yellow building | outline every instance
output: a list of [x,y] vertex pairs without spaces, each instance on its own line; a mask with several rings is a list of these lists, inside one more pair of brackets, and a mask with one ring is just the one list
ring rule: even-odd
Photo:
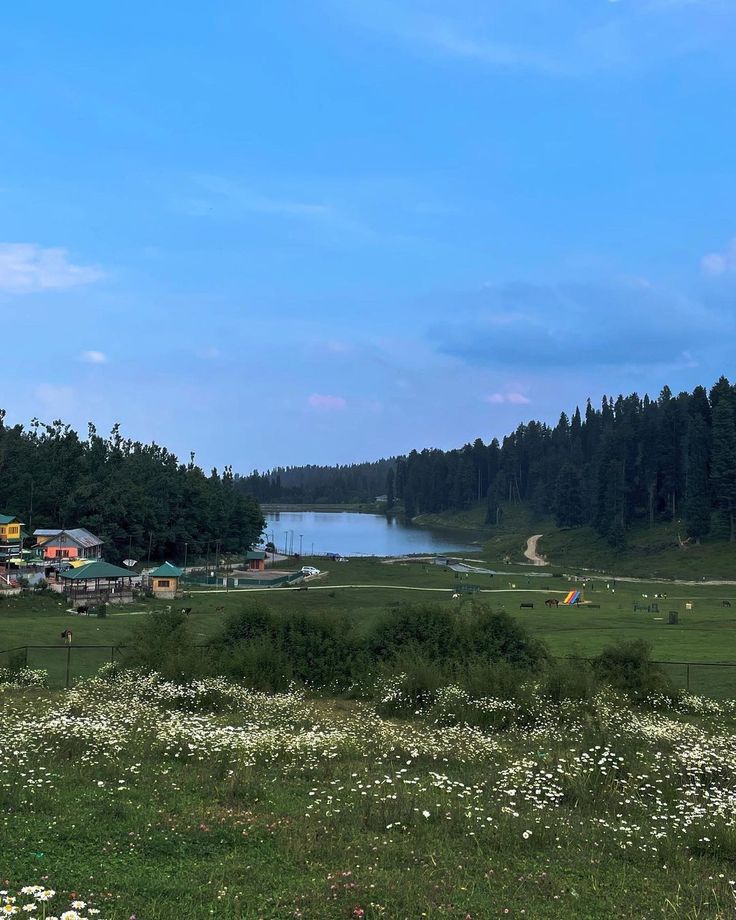
[[184,571],[168,562],[164,562],[162,565],[148,574],[148,581],[150,588],[155,596],[165,598],[174,598],[178,594],[180,581]]
[[22,549],[23,531],[23,524],[17,517],[8,515],[0,514],[0,559],[5,560],[14,556],[20,555]]

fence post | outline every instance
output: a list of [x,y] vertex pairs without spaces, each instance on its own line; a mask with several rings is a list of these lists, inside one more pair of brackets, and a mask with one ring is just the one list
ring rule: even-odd
[[686,690],[689,694],[690,690],[690,663],[688,663],[686,667]]
[[71,648],[71,644],[68,644],[67,647],[66,676],[66,689],[70,689],[70,668]]
[[28,668],[28,646],[24,646],[24,664],[25,668]]
[[114,664],[115,647],[113,646],[111,646],[111,664]]

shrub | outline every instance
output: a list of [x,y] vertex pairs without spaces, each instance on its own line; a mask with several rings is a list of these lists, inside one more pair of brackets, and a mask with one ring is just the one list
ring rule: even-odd
[[532,638],[523,625],[504,611],[494,611],[483,603],[474,603],[471,608],[468,626],[470,648],[474,657],[489,661],[504,661],[518,668],[530,669],[539,667],[547,656],[546,649],[542,643]]
[[463,657],[462,639],[454,616],[444,608],[435,605],[425,604],[418,605],[402,604],[396,609],[386,613],[374,628],[368,638],[368,653],[373,661],[387,661],[409,652],[429,660],[444,660]]
[[320,687],[347,688],[365,669],[365,657],[358,645],[353,641],[348,620],[338,616],[316,613],[275,613],[258,604],[245,607],[226,621],[221,634],[215,644],[221,670],[255,688],[276,690],[285,689],[293,681]]
[[651,694],[675,695],[673,688],[661,667],[651,659],[651,645],[643,640],[623,640],[613,645],[607,646],[593,662],[593,670],[599,679],[626,693],[634,700],[641,701]]
[[558,703],[568,700],[590,700],[594,695],[597,688],[596,674],[589,661],[581,659],[573,659],[562,661],[548,660],[542,676],[539,687],[539,692],[552,701]]
[[122,651],[120,661],[122,666],[128,668],[138,668],[146,672],[157,671],[163,678],[175,681],[188,680],[207,672],[209,668],[209,658],[206,650],[195,646],[188,624],[186,615],[178,611],[156,611],[141,619],[134,629],[126,647]]

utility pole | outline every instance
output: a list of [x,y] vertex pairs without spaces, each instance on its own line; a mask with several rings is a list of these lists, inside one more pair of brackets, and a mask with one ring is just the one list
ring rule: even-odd
[[303,534],[301,534],[299,535],[300,539],[299,548],[299,554],[301,558],[302,552],[302,544]]
[[188,549],[188,544],[186,541],[184,544],[184,572],[186,572],[187,561]]
[[150,566],[152,547],[152,543],[153,533],[151,530],[149,533],[149,539],[148,554],[147,561]]

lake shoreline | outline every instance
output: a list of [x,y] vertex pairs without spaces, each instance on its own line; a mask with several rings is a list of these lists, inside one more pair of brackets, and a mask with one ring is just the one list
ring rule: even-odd
[[374,556],[380,558],[422,554],[477,553],[483,548],[480,542],[473,543],[471,535],[444,528],[420,526],[405,522],[402,515],[381,513],[371,509],[349,510],[349,506],[298,506],[275,503],[261,506],[266,522],[263,537],[288,555],[295,552],[301,555]]

